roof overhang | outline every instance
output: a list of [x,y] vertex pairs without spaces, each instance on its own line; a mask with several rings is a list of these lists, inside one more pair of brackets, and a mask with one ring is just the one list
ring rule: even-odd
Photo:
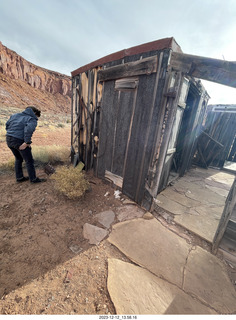
[[182,51],[180,47],[176,41],[173,37],[169,37],[171,38],[166,38],[162,39],[136,46],[116,52],[99,59],[94,61],[75,70],[71,72],[72,77],[91,69],[102,65],[109,62],[117,60],[122,59],[127,56],[131,56],[137,54],[139,54],[152,51],[168,49],[172,49],[173,51],[181,53]]

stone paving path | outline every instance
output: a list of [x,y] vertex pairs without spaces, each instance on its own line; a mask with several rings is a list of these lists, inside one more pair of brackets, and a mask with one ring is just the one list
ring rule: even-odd
[[236,312],[236,293],[234,287],[229,278],[224,265],[217,257],[197,246],[191,246],[184,240],[161,225],[156,219],[148,220],[140,218],[120,223],[114,225],[108,240],[128,257],[132,261],[138,266],[131,265],[120,261],[110,261],[108,265],[108,287],[110,295],[118,313],[122,313],[127,314],[132,313],[153,314],[210,314],[214,313],[225,314],[232,314]]
[[[116,213],[110,210],[98,214],[97,218],[102,228],[87,224],[84,225],[84,236],[92,244],[98,244],[109,234],[108,241],[116,247],[131,260],[134,264],[115,259],[108,259],[108,287],[109,293],[118,314],[234,314],[236,310],[236,293],[234,287],[229,278],[224,264],[215,256],[199,247],[189,244],[183,239],[165,227],[149,213],[144,211],[135,205],[127,205],[119,207]],[[114,221],[122,221],[115,224]]]
[[207,241],[212,243],[224,208],[226,198],[234,179],[234,174],[218,171],[220,170],[195,168],[190,170],[188,174],[173,183],[173,185],[168,187],[157,196],[156,203],[157,206],[166,210],[174,215],[174,221],[180,225],[196,234]]

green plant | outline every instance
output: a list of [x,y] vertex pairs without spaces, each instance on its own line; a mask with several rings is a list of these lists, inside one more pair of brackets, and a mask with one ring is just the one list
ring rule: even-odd
[[51,179],[55,180],[55,184],[54,185],[55,189],[70,199],[77,199],[83,196],[85,192],[89,189],[89,183],[86,179],[84,174],[82,171],[82,167],[78,165],[76,168],[72,167],[73,166],[67,167],[63,166],[56,169],[56,173],[54,173],[51,177]]
[[59,128],[64,128],[66,126],[64,124],[60,123],[58,123],[57,126]]

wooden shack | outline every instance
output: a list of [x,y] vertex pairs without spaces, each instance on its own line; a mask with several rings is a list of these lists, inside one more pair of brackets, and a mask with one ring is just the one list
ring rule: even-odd
[[230,162],[236,162],[236,105],[226,105],[219,104],[215,105],[208,105],[207,109],[200,133],[199,138],[197,142],[197,150],[195,155],[194,162],[198,165],[206,168],[210,166],[217,168],[222,169],[227,167],[230,168]]
[[[72,161],[76,164],[79,160],[84,162],[86,170],[93,169],[95,175],[113,182],[123,193],[146,209],[151,209],[153,200],[160,191],[166,187],[172,175],[183,175],[185,171],[191,164],[191,160],[196,148],[196,138],[199,133],[199,125],[202,121],[205,112],[209,97],[206,91],[199,80],[172,66],[173,53],[182,54],[181,48],[173,38],[166,38],[120,51],[95,61],[72,72],[73,95],[72,100],[72,126],[71,139]],[[179,65],[175,57],[175,63]]]

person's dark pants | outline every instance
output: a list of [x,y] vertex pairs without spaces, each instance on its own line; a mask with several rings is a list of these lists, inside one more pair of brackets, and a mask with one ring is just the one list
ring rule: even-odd
[[16,179],[20,181],[23,177],[23,173],[22,166],[23,160],[25,161],[27,170],[29,177],[30,181],[32,181],[36,179],[36,174],[34,165],[34,161],[31,150],[31,147],[27,147],[23,150],[19,150],[20,144],[21,146],[24,142],[23,140],[19,139],[9,136],[7,136],[6,139],[8,147],[10,148],[15,157],[15,169]]

